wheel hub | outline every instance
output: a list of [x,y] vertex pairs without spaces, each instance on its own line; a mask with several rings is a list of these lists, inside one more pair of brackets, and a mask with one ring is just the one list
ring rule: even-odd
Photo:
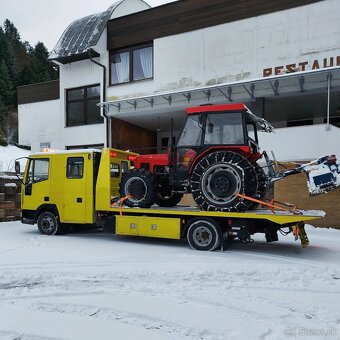
[[207,197],[216,204],[224,204],[229,202],[235,198],[236,194],[241,191],[241,178],[239,173],[236,168],[228,164],[222,164],[217,164],[208,169],[206,173],[204,174],[202,182],[202,190],[206,197]]
[[45,233],[51,233],[53,230],[55,226],[52,218],[50,217],[44,217],[41,223],[41,227]]
[[147,186],[143,179],[139,178],[130,178],[126,183],[125,188],[125,192],[132,197],[129,199],[134,202],[138,202],[142,201],[145,197],[147,193]]
[[205,246],[209,244],[211,242],[212,238],[212,234],[210,230],[208,228],[204,227],[201,227],[196,229],[194,234],[193,235],[193,239],[196,244],[200,246]]

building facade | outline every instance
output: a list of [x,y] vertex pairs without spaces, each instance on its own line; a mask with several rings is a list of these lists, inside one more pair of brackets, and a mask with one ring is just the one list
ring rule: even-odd
[[[65,149],[108,146],[139,151],[156,147],[160,153],[168,144],[171,119],[173,123],[175,138],[179,134],[185,119],[184,109],[196,105],[243,102],[256,114],[268,120],[277,129],[275,134],[261,133],[259,137],[261,150],[274,151],[277,160],[308,160],[329,154],[340,154],[340,2],[336,0],[247,1],[229,0],[182,0],[151,9],[143,0],[122,0],[113,4],[107,11],[76,20],[66,29],[49,57],[60,66],[60,81],[18,87],[19,121],[19,143],[31,146],[33,152],[46,148]],[[309,198],[303,174],[276,185],[274,197],[311,209],[325,209],[329,216],[314,225],[340,226],[339,191],[335,191],[317,198]]]
[[[219,0],[206,1],[184,0],[153,8],[140,0],[123,0],[114,4],[105,12],[76,20],[65,31],[49,57],[60,66],[60,81],[21,87],[18,91],[19,113],[19,143],[30,145],[35,152],[45,147],[59,149],[109,145],[125,149],[130,149],[166,146],[169,135],[170,119],[174,119],[175,134],[179,133],[185,118],[184,109],[189,106],[213,103],[244,102],[258,115],[267,119],[277,128],[280,136],[263,136],[264,147],[277,148],[281,159],[305,159],[317,157],[320,152],[336,153],[335,141],[340,141],[340,67],[340,3],[336,0],[312,1],[302,0],[269,2],[263,1],[227,1]],[[305,138],[307,143],[293,143],[294,135],[301,135],[300,131],[310,137],[316,133],[325,143],[313,146],[312,138]],[[282,152],[280,145],[284,139],[288,149],[296,152]],[[105,101],[101,108],[95,105]]]

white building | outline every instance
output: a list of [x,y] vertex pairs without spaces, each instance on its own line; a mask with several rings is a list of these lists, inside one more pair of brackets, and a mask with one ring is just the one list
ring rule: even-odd
[[[219,0],[204,1],[184,0],[153,8],[141,0],[123,0],[113,4],[106,12],[76,20],[66,30],[49,57],[60,65],[60,81],[21,87],[18,91],[19,115],[19,144],[31,145],[34,152],[44,147],[59,149],[108,145],[119,148],[159,147],[167,145],[171,117],[175,122],[175,131],[179,132],[185,118],[184,109],[190,106],[212,103],[245,102],[256,114],[269,120],[279,131],[278,135],[262,137],[262,149],[274,149],[280,159],[299,158],[311,158],[340,151],[340,81],[340,2],[336,0],[313,1],[301,0],[273,2],[262,0],[255,1]],[[100,110],[95,104],[100,102],[107,102]]]

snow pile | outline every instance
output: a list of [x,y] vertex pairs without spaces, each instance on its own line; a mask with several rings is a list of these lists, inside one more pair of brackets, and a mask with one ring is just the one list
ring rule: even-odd
[[174,340],[279,339],[293,338],[304,339],[339,339],[340,333],[339,305],[340,301],[340,231],[307,227],[311,245],[303,250],[290,234],[275,243],[265,243],[262,235],[256,236],[255,243],[249,244],[232,243],[226,252],[200,252],[191,250],[185,242],[154,239],[112,236],[108,233],[83,232],[61,236],[41,236],[35,227],[9,221],[0,225],[0,340],[16,339],[35,340],[59,339],[85,340],[102,339]]
[[[3,172],[13,172],[16,170],[14,169],[15,163],[15,159],[22,157],[28,157],[30,153],[30,151],[28,150],[22,149],[12,145],[10,145],[6,147],[0,146],[0,173]],[[23,171],[26,161],[25,159],[21,160],[20,159],[21,166],[21,170]]]

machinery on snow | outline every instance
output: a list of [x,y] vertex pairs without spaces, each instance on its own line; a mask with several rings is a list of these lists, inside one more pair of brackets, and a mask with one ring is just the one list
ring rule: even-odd
[[[272,133],[275,129],[264,119],[256,116],[243,103],[233,104],[201,106],[186,109],[187,119],[176,145],[169,146],[169,154],[158,154],[138,155],[134,156],[134,168],[123,175],[119,190],[121,196],[126,198],[123,203],[131,207],[148,208],[155,203],[162,207],[169,207],[177,205],[185,193],[191,193],[198,207],[208,211],[246,211],[256,208],[257,204],[251,198],[258,200],[264,198],[271,183],[291,175],[304,172],[307,176],[307,183],[310,195],[317,195],[336,188],[340,186],[340,165],[334,155],[322,157],[306,164],[297,164],[294,168],[276,172],[273,160],[270,160],[266,152],[260,152],[257,133],[259,129]],[[260,166],[259,162],[263,157],[266,163],[264,167]],[[173,139],[171,131],[170,140],[172,144]]]

